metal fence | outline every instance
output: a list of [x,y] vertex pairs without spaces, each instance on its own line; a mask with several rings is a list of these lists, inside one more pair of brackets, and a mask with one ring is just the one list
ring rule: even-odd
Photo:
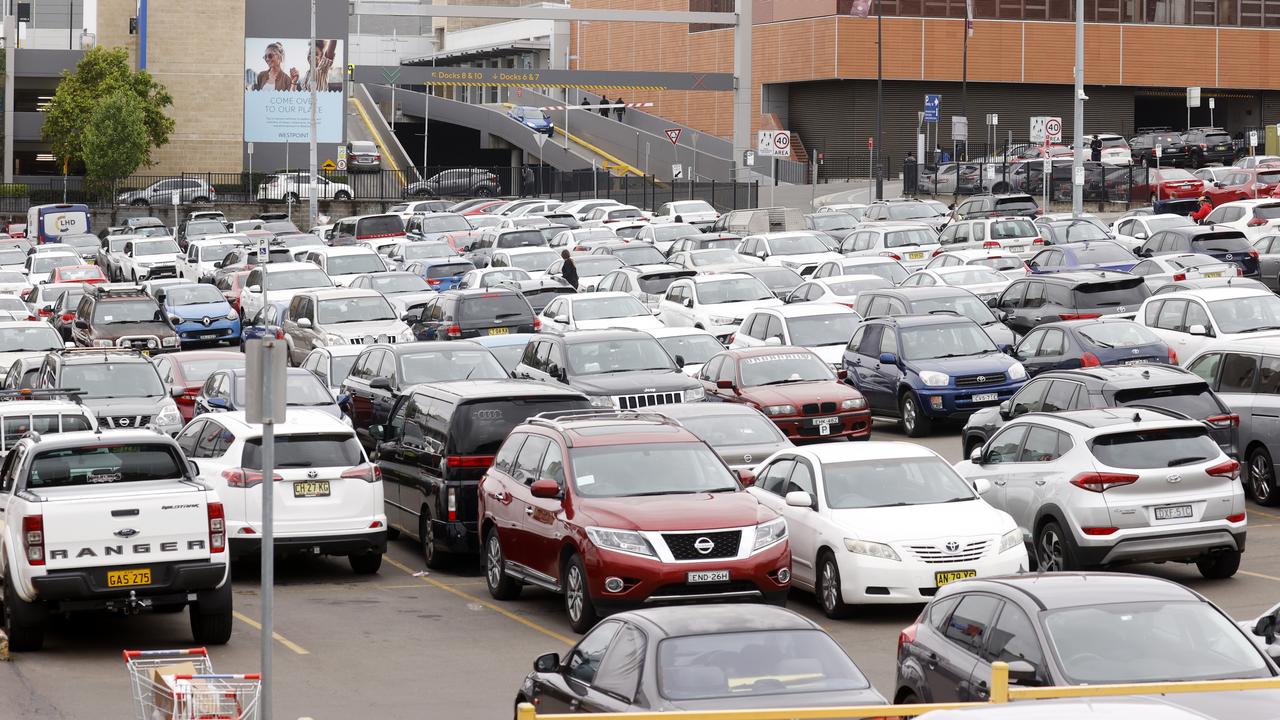
[[[945,163],[936,167],[919,165],[916,195],[957,196],[990,193],[1025,193],[1054,202],[1066,202],[1072,200],[1072,170],[1071,159],[1054,160],[1047,174],[1042,160],[1008,163]],[[1109,165],[1090,161],[1084,163],[1084,182],[1083,197],[1087,202],[1118,203],[1128,206],[1150,204],[1152,198],[1151,169],[1141,165]],[[903,191],[909,193],[909,187]]]

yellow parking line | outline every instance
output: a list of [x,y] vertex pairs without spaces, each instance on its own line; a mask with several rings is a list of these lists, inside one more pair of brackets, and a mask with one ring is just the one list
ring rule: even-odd
[[1247,571],[1240,570],[1237,574],[1247,575],[1253,577],[1280,582],[1280,577]]
[[[299,655],[309,655],[310,653],[305,649],[277,633],[273,632],[273,639],[285,646],[287,648]],[[263,629],[261,624],[253,619],[237,611],[233,611],[233,616],[237,619],[260,631]]]
[[427,576],[414,576],[415,571],[395,560],[384,556],[384,561],[429,585],[449,592],[459,597],[487,608],[531,629],[570,645],[575,645],[577,641],[507,610],[489,601]]
[[349,102],[353,104],[361,117],[375,143],[381,151],[383,156],[390,166],[392,171],[395,172],[403,187],[405,179],[403,174],[398,167],[393,156],[382,143],[379,139],[380,135],[375,129],[368,115],[360,103],[354,98],[349,98]]
[[1280,515],[1259,510],[1252,508],[1248,508],[1246,513],[1259,515],[1273,519],[1280,519]]

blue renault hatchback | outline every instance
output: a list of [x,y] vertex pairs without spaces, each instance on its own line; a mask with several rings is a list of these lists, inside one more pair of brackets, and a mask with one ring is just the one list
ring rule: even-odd
[[1119,318],[1102,318],[1056,322],[1040,325],[1023,337],[1012,353],[1013,357],[1023,363],[1029,375],[1033,377],[1045,371],[1086,367],[1149,364],[1178,364],[1177,354],[1166,342],[1145,327],[1131,320]]
[[1056,245],[1048,247],[1034,255],[1027,263],[1033,274],[1038,274],[1082,270],[1108,270],[1128,272],[1138,263],[1139,258],[1119,244],[1103,240]]
[[536,107],[528,106],[515,106],[508,112],[508,116],[535,132],[545,134],[550,137],[554,134],[554,126],[550,119],[544,111]]
[[861,323],[846,347],[842,360],[848,382],[864,394],[874,416],[897,418],[908,437],[921,437],[930,433],[934,421],[963,420],[980,408],[995,405],[1011,397],[1028,379],[1022,364],[999,350],[981,326],[966,317],[948,315],[909,315],[878,318]]
[[475,264],[455,256],[447,258],[433,258],[415,261],[405,267],[405,271],[414,273],[423,278],[433,290],[442,291],[453,289],[460,283],[463,276],[468,272],[475,269]]
[[157,297],[170,323],[177,333],[183,347],[223,342],[238,343],[241,337],[241,324],[239,314],[213,284],[191,283],[164,287],[157,292]]

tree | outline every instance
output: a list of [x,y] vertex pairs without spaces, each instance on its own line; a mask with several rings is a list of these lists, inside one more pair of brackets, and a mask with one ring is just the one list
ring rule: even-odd
[[[141,134],[144,150],[141,165],[150,165],[149,149],[167,144],[175,123],[163,111],[174,103],[166,89],[145,70],[133,71],[130,67],[127,51],[122,48],[111,49],[96,47],[86,52],[78,63],[74,74],[64,71],[53,99],[45,116],[42,132],[43,139],[51,144],[53,153],[59,160],[89,164],[85,140],[85,134],[94,116],[107,99],[119,94],[131,96],[129,107],[142,113]],[[112,123],[117,129],[125,126]]]
[[149,144],[145,107],[136,96],[125,90],[118,90],[97,105],[80,135],[87,178],[95,185],[106,185],[116,179],[128,177],[148,160]]

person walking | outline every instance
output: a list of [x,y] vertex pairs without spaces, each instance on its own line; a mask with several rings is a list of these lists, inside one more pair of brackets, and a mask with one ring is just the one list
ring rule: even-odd
[[1189,216],[1193,221],[1199,224],[1203,223],[1213,209],[1213,205],[1208,195],[1202,195],[1200,199],[1200,204],[1194,212]]
[[534,195],[535,185],[535,175],[531,168],[527,164],[522,167],[521,173],[522,187],[522,197],[528,197]]
[[908,151],[906,156],[903,161],[903,168],[902,172],[903,182],[903,194],[909,196],[915,196],[917,192],[918,172],[918,165],[913,151]]
[[561,251],[561,257],[563,260],[561,271],[561,275],[567,284],[576,290],[579,284],[579,278],[575,263],[572,259],[570,253],[567,249]]
[[610,101],[607,97],[602,95],[600,102],[600,115],[607,119],[609,116],[609,110],[608,106]]
[[619,97],[614,101],[618,106],[614,110],[616,116],[616,120],[621,123],[623,120],[625,108],[621,106],[624,104],[623,98]]
[[1103,145],[1101,138],[1096,134],[1092,139],[1090,144],[1091,156],[1091,160],[1094,162],[1100,162]]

